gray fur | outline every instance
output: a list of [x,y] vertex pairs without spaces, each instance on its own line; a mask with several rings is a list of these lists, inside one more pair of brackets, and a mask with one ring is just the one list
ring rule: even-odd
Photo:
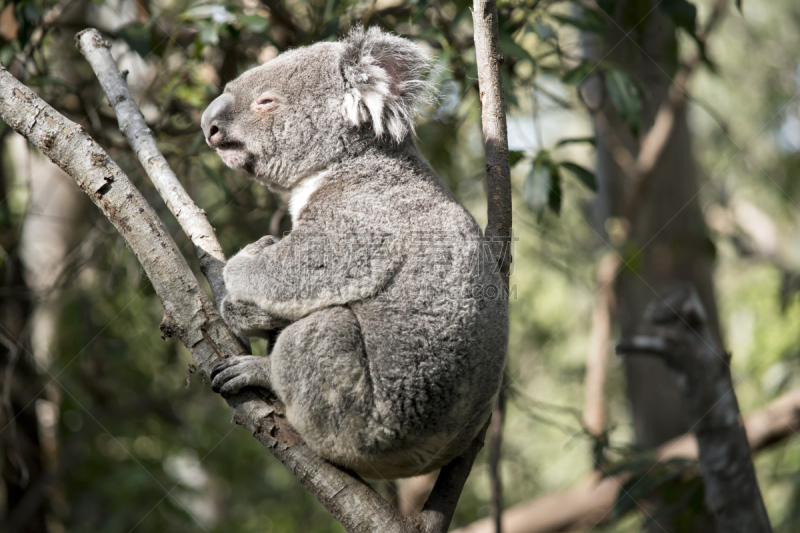
[[224,394],[233,394],[246,385],[268,387],[286,404],[288,420],[318,454],[367,478],[409,477],[437,469],[459,455],[486,422],[504,365],[507,339],[507,308],[502,281],[476,222],[443,186],[419,152],[413,138],[414,107],[422,97],[429,60],[413,42],[373,29],[357,28],[342,43],[319,43],[288,52],[232,81],[204,114],[202,124],[208,141],[231,167],[248,171],[269,187],[298,193],[306,184],[291,232],[281,241],[266,237],[232,257],[223,272],[229,294],[222,306],[223,316],[235,331],[246,336],[285,326],[268,357],[236,357],[215,369],[212,386]]

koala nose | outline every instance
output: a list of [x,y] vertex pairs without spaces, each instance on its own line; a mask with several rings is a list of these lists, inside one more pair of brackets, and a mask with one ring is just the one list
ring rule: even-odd
[[231,94],[223,93],[210,104],[203,114],[201,120],[201,127],[204,133],[207,143],[213,148],[219,146],[224,140],[223,121],[234,99]]

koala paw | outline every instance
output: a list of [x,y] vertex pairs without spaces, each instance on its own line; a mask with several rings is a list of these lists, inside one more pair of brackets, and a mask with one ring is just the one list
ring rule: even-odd
[[236,394],[243,388],[248,386],[270,388],[269,371],[269,358],[261,356],[233,356],[217,364],[212,370],[211,376],[212,390],[226,397]]
[[239,252],[240,254],[251,255],[258,255],[270,246],[277,243],[280,239],[271,235],[268,235],[263,237],[257,241],[248,245]]
[[235,300],[228,294],[223,301],[220,310],[223,319],[235,333],[244,338],[254,336],[267,338],[269,331],[284,327],[290,323],[281,318],[268,313],[252,302]]

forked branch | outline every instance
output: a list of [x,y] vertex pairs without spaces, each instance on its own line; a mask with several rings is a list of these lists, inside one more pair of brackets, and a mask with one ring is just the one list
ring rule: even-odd
[[121,130],[162,198],[196,248],[201,270],[208,280],[216,306],[220,305],[226,293],[222,273],[226,260],[223,249],[217,239],[213,228],[202,211],[188,195],[157,146],[156,141],[141,112],[131,95],[126,80],[126,74],[120,72],[110,53],[110,45],[96,29],[90,28],[76,34],[77,47],[90,64],[101,85],[116,116]]
[[[157,214],[118,166],[81,126],[70,121],[47,104],[0,65],[0,118],[42,151],[51,161],[67,172],[113,224],[137,256],[162,302],[165,312],[162,330],[167,336],[177,336],[190,351],[201,374],[207,378],[214,365],[223,358],[246,353],[246,348],[226,326],[210,299],[203,290]],[[462,456],[444,468],[423,512],[414,519],[403,518],[378,494],[359,478],[323,460],[306,446],[284,418],[281,404],[253,392],[247,392],[228,400],[234,420],[245,427],[299,479],[348,531],[380,531],[390,533],[443,533],[447,530],[464,483],[483,441],[483,432]],[[192,235],[193,242],[217,242],[208,224],[205,235],[200,229]],[[185,192],[177,181],[168,186],[178,197]],[[191,216],[206,218],[198,209]],[[100,70],[107,76],[115,76],[104,67]],[[146,168],[151,161],[144,156]]]

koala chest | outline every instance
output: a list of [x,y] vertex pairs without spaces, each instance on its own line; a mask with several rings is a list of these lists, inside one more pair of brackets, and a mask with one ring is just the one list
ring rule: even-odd
[[300,214],[305,208],[312,194],[318,190],[322,185],[325,177],[330,174],[330,170],[326,169],[309,176],[303,179],[297,186],[292,189],[288,204],[288,208],[291,218],[293,224],[295,225]]

